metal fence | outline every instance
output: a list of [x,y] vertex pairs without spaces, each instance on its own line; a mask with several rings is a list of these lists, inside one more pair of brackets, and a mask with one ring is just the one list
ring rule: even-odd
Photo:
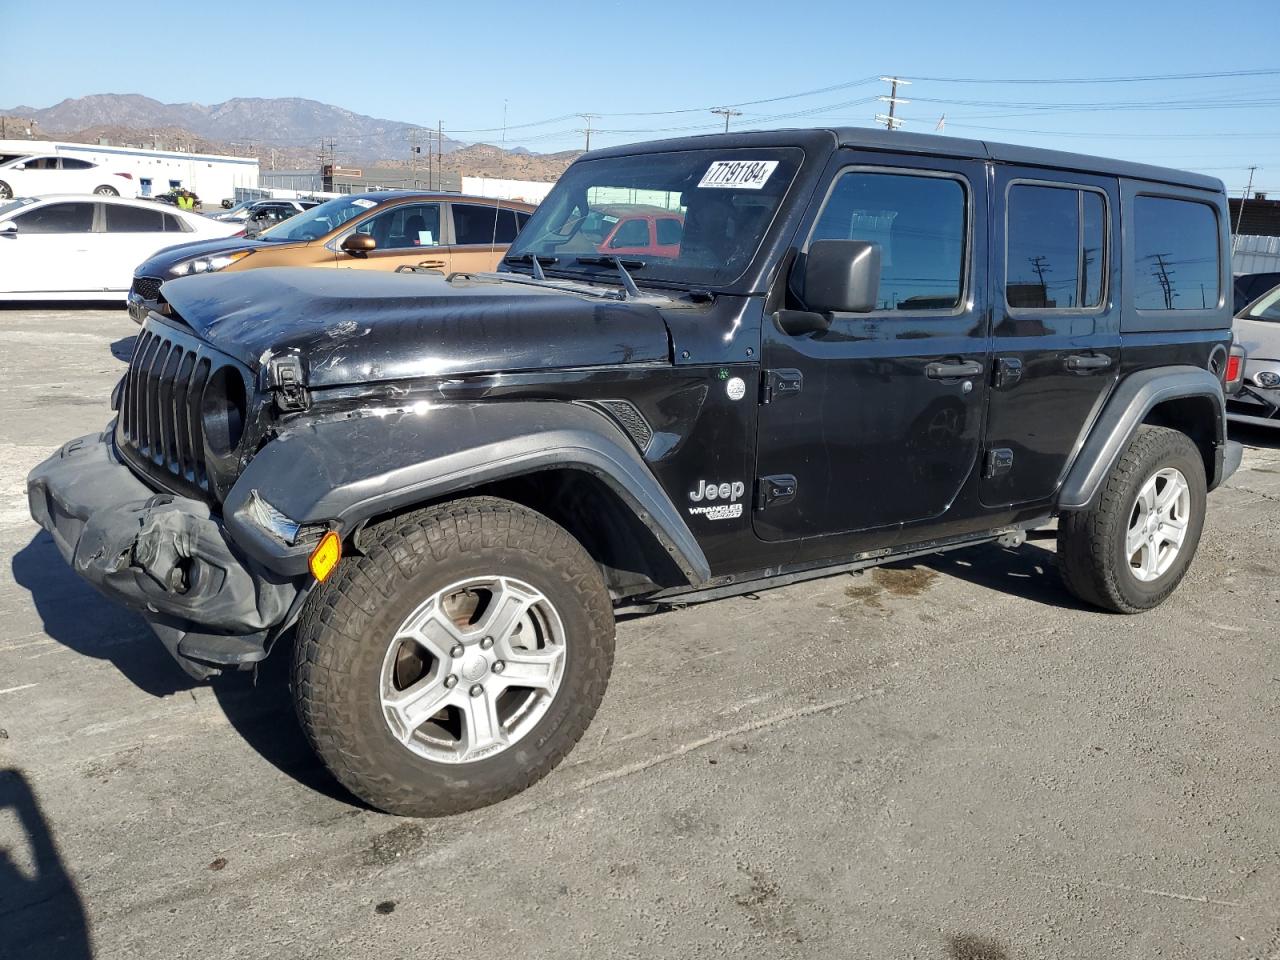
[[1233,237],[1232,274],[1247,274],[1280,271],[1280,237],[1268,236],[1241,235]]

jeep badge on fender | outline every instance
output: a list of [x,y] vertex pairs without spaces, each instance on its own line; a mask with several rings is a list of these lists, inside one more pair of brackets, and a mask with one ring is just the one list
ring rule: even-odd
[[[311,744],[341,784],[375,807],[406,816],[456,813],[505,799],[551,771],[581,738],[603,697],[614,659],[614,608],[689,603],[998,539],[1010,544],[1054,521],[1065,588],[1104,609],[1134,614],[1162,603],[1188,572],[1205,522],[1206,495],[1237,467],[1241,449],[1226,439],[1222,378],[1231,344],[1229,219],[1222,182],[1194,173],[1017,147],[866,129],[813,129],[717,135],[599,150],[577,159],[522,228],[496,271],[441,274],[266,267],[183,276],[165,281],[145,322],[105,430],[67,444],[28,476],[30,509],[80,575],[151,622],[159,641],[196,678],[291,654],[295,705]],[[397,236],[408,219],[361,198],[371,236]]]

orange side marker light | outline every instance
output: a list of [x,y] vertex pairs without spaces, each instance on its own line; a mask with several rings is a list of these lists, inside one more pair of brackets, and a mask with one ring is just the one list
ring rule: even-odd
[[341,540],[334,531],[329,531],[324,535],[311,554],[309,560],[309,568],[318,581],[323,583],[330,575],[336,567],[341,557]]

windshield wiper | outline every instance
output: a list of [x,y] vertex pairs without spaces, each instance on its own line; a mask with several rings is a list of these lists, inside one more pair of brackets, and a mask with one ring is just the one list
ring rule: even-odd
[[538,280],[547,280],[542,267],[542,262],[553,265],[559,262],[559,257],[551,255],[522,254],[503,257],[505,263],[526,263],[531,265],[533,277]]
[[640,298],[644,296],[636,285],[627,268],[636,269],[641,269],[645,267],[645,261],[636,259],[625,259],[615,256],[592,255],[575,257],[575,262],[582,264],[612,266],[616,269],[628,298]]

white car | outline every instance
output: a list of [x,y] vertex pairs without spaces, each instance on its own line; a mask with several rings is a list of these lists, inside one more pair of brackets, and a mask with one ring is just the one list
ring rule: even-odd
[[217,222],[203,216],[145,201],[103,196],[68,195],[0,201],[0,300],[125,300],[137,265],[164,248],[183,243],[231,236],[242,230],[238,224]]
[[38,154],[14,158],[0,165],[0,200],[18,197],[30,197],[66,193],[90,193],[98,195],[137,197],[138,184],[132,173],[114,171],[107,167],[79,158],[66,156]]

